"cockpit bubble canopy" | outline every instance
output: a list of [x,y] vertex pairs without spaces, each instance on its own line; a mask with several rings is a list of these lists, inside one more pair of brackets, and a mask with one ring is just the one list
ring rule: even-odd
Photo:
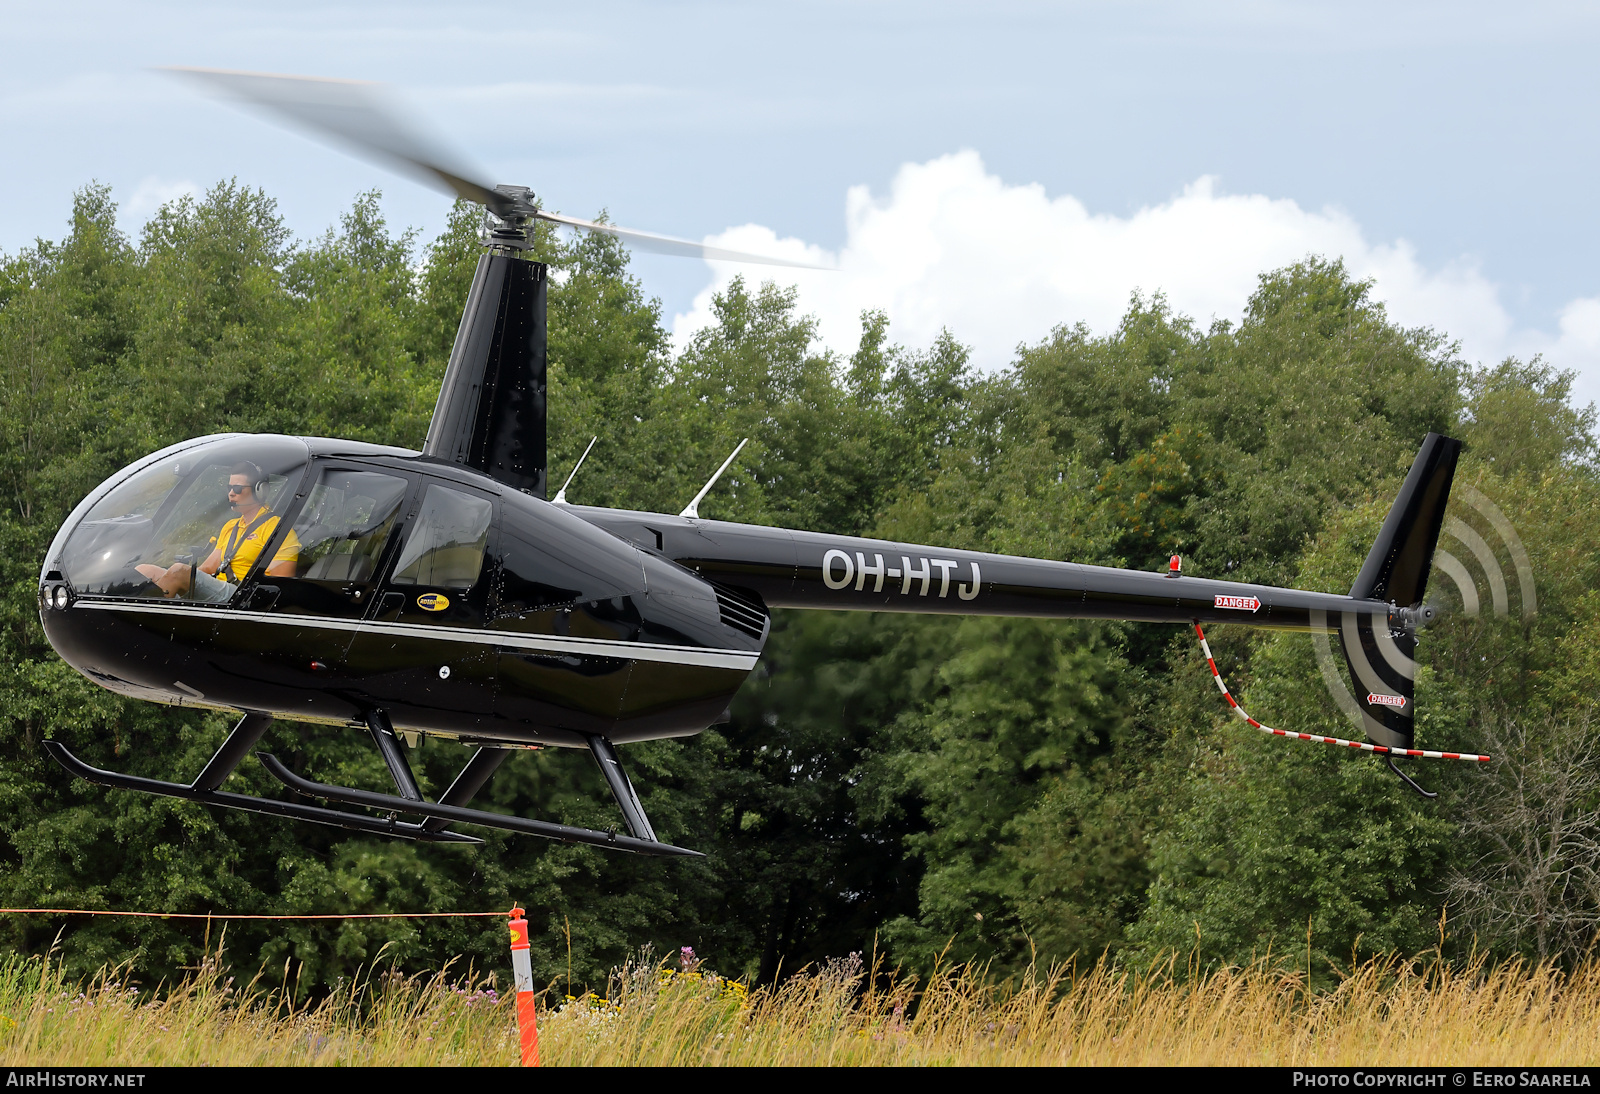
[[310,455],[305,442],[284,436],[229,437],[187,448],[134,471],[102,496],[68,535],[61,559],[66,578],[79,596],[163,597],[165,593],[137,571],[141,564],[166,568],[179,561],[199,565],[211,555],[223,527],[239,515],[230,503],[229,480],[232,469],[243,462],[259,466],[264,478],[251,491],[269,512],[264,519],[284,514]]

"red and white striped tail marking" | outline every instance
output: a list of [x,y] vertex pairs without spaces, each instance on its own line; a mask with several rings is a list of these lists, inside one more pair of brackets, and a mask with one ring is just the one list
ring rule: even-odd
[[1492,758],[1488,755],[1468,754],[1411,749],[1401,749],[1327,736],[1284,731],[1263,725],[1245,712],[1231,695],[1218,671],[1209,645],[1198,622],[1194,627],[1214,680],[1233,711],[1249,725],[1266,734],[1293,739],[1336,745],[1376,753],[1403,756],[1486,762]]

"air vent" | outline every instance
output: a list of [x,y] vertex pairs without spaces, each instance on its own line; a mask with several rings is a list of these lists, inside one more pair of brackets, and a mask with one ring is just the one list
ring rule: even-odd
[[714,583],[721,620],[724,624],[735,628],[759,640],[763,639],[766,633],[769,618],[759,599],[748,593],[731,589]]

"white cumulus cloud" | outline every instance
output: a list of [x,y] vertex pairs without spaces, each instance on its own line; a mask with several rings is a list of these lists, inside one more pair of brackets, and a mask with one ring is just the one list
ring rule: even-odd
[[1600,400],[1600,298],[1580,298],[1567,303],[1559,318],[1559,335],[1552,340],[1535,331],[1524,336],[1524,354],[1540,352],[1560,367],[1582,369],[1576,389],[1581,401]]
[[755,224],[733,228],[705,241],[732,249],[837,261],[836,272],[793,271],[712,262],[713,279],[673,324],[678,343],[711,321],[711,297],[735,276],[799,285],[801,308],[818,318],[824,344],[846,354],[855,348],[863,309],[885,310],[896,341],[925,346],[945,328],[973,348],[975,364],[989,370],[1007,365],[1019,344],[1039,341],[1057,324],[1083,322],[1102,334],[1114,328],[1134,291],[1163,292],[1175,309],[1200,321],[1238,318],[1261,273],[1316,255],[1343,258],[1354,276],[1372,279],[1392,318],[1407,326],[1429,326],[1460,340],[1467,359],[1489,363],[1509,354],[1543,353],[1557,366],[1580,370],[1579,397],[1600,399],[1600,299],[1573,300],[1562,313],[1557,335],[1516,327],[1494,283],[1474,263],[1463,259],[1430,270],[1406,241],[1373,242],[1350,215],[1336,209],[1306,210],[1292,200],[1220,193],[1213,177],[1200,178],[1171,200],[1124,217],[1092,213],[1071,194],[1051,198],[1038,184],[1011,185],[986,170],[977,152],[965,151],[900,168],[886,196],[874,197],[864,185],[850,188],[846,198],[847,241],[836,257]]

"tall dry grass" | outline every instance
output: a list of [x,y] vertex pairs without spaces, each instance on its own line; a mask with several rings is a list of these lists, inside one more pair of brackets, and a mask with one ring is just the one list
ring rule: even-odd
[[70,985],[52,961],[12,956],[0,961],[0,1066],[72,1066],[455,1065],[516,1063],[517,1037],[513,1016],[491,985],[471,976],[406,977],[392,972],[353,982],[311,1006],[296,1006],[297,991],[286,968],[280,985],[237,985],[216,957],[208,960],[172,990],[149,992],[130,985],[115,970],[104,971],[87,984]]
[[[606,998],[566,999],[540,1021],[542,1062],[557,1065],[877,1065],[881,1064],[1024,1065],[1579,1065],[1600,1057],[1600,965],[1590,962],[1568,974],[1547,965],[1470,963],[1463,968],[1390,959],[1361,964],[1335,990],[1307,994],[1302,975],[1261,964],[1190,977],[1172,966],[1139,975],[1103,963],[1085,972],[1040,970],[997,984],[972,967],[953,968],[921,988],[905,978],[867,978],[859,960],[833,961],[760,993],[699,970],[669,971],[646,959],[615,973]],[[109,973],[75,987],[48,961],[12,959],[0,964],[0,1065],[510,1065],[518,1060],[511,1002],[482,979],[379,975],[308,1007],[294,1007],[292,985],[233,985],[214,961],[170,991],[148,998]]]

